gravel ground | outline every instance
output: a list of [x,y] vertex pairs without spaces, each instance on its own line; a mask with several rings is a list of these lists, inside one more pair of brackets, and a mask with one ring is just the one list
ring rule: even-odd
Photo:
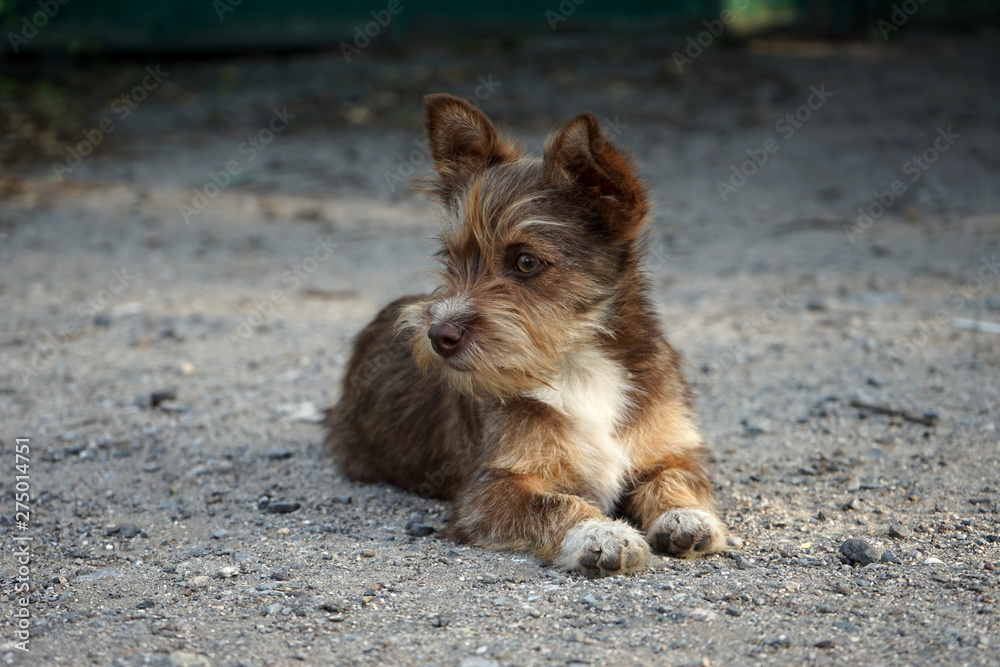
[[[1000,335],[957,325],[954,318],[1000,322],[1000,93],[996,37],[913,36],[895,45],[759,42],[734,50],[709,50],[678,72],[671,56],[679,42],[558,37],[461,52],[440,46],[386,55],[374,44],[350,66],[337,54],[233,62],[159,63],[167,73],[123,119],[105,99],[73,140],[113,119],[97,151],[55,179],[50,161],[26,159],[0,175],[0,386],[5,490],[26,471],[31,516],[20,527],[11,491],[0,519],[0,662],[13,664],[218,665],[348,664],[526,665],[547,664],[998,665]],[[745,542],[744,550],[688,563],[659,557],[639,576],[590,581],[543,566],[529,555],[468,548],[425,533],[447,522],[447,504],[343,479],[322,448],[316,410],[334,402],[350,336],[390,298],[429,288],[435,211],[399,187],[396,177],[426,168],[418,131],[420,94],[442,90],[473,97],[480,85],[483,109],[538,147],[547,128],[591,108],[638,158],[658,202],[649,264],[670,338],[687,358],[705,432],[716,456],[722,517]],[[764,152],[765,161],[722,198],[718,183]],[[235,176],[218,192],[207,185],[233,161]],[[27,444],[28,468],[14,470],[16,443]],[[275,108],[288,122],[265,143]],[[881,414],[864,404],[886,406],[907,414]],[[18,613],[29,637],[19,650]],[[873,212],[858,224],[858,206]]]

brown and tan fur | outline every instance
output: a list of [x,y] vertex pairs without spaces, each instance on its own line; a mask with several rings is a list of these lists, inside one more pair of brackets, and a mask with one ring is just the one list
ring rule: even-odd
[[405,297],[389,305],[359,335],[344,378],[342,398],[327,414],[327,440],[345,475],[363,482],[385,481],[424,495],[454,499],[455,509],[449,532],[457,538],[483,547],[532,550],[548,561],[591,575],[629,573],[642,567],[651,549],[682,557],[714,553],[726,547],[724,529],[713,510],[713,490],[706,473],[706,449],[692,420],[690,393],[680,371],[680,358],[661,333],[640,264],[649,202],[630,159],[604,137],[592,115],[581,114],[548,139],[542,159],[524,155],[519,147],[502,139],[485,115],[460,99],[444,94],[426,97],[426,126],[437,178],[424,187],[442,206],[447,220],[442,236],[440,284],[431,295]]

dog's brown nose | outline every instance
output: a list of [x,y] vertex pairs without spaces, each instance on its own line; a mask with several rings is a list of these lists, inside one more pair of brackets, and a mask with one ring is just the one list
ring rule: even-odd
[[431,340],[433,349],[441,356],[445,358],[451,357],[459,353],[465,346],[466,339],[463,330],[454,324],[450,323],[440,323],[430,327],[428,331],[428,336]]

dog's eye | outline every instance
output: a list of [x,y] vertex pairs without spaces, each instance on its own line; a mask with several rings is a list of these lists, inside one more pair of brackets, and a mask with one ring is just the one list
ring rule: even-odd
[[515,262],[515,266],[518,271],[523,274],[531,274],[537,271],[541,267],[541,262],[536,258],[530,255],[522,254],[517,257]]

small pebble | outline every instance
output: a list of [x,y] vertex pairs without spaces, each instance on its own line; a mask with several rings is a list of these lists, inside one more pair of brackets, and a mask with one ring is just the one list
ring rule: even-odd
[[416,537],[425,537],[430,535],[435,532],[435,528],[433,526],[417,523],[410,526],[407,530],[407,534]]
[[121,537],[129,539],[141,534],[142,531],[134,524],[123,524],[119,530],[117,534]]
[[902,562],[891,550],[887,550],[883,552],[880,561],[883,563],[901,564]]
[[499,580],[498,575],[491,573],[486,574],[482,575],[482,579],[483,583],[488,584],[496,584]]
[[208,576],[200,575],[194,577],[188,581],[188,586],[192,589],[197,590],[207,588],[210,582],[210,578]]
[[154,408],[159,407],[161,403],[175,400],[177,396],[176,389],[171,388],[153,391],[148,395],[148,407]]
[[727,546],[731,549],[739,550],[743,548],[744,544],[744,540],[740,537],[735,535],[731,535],[726,538]]
[[292,453],[284,447],[276,446],[270,449],[267,453],[267,458],[270,460],[277,460],[286,459],[292,457]]
[[929,557],[924,560],[922,564],[926,565],[939,564],[943,564],[943,561],[937,558],[933,557]]
[[136,609],[148,609],[154,607],[155,605],[154,601],[150,599],[144,599],[136,605]]
[[882,550],[866,540],[855,538],[851,538],[844,541],[840,546],[840,551],[847,562],[853,564],[866,565],[879,562],[882,555]]
[[719,615],[715,612],[713,610],[701,608],[696,608],[689,613],[689,617],[693,620],[699,621],[710,622],[718,619]]
[[853,592],[853,588],[849,583],[843,582],[836,582],[834,585],[834,591],[840,594],[845,596],[849,595]]
[[367,549],[363,549],[360,551],[360,555],[366,558],[372,558],[376,556],[376,554],[374,551]]
[[280,568],[272,571],[269,576],[272,580],[279,581],[284,581],[290,579],[289,574],[287,569]]
[[912,534],[912,530],[901,524],[893,524],[888,531],[888,536],[898,539],[902,539],[909,538]]
[[274,514],[283,514],[297,511],[302,505],[298,502],[272,502],[267,503],[265,510],[269,513]]
[[861,497],[853,499],[844,505],[842,509],[845,511],[854,510],[856,511],[864,508],[864,501]]
[[239,573],[239,569],[235,567],[231,566],[226,566],[221,568],[218,574],[219,577],[225,579],[231,578],[235,576]]
[[748,560],[738,551],[732,551],[727,553],[734,561],[738,569],[742,570],[746,570],[751,568],[752,566]]

